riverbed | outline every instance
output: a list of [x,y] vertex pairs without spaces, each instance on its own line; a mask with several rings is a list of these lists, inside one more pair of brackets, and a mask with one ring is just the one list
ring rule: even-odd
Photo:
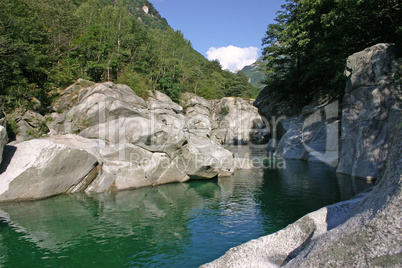
[[[335,169],[325,164],[295,160],[283,160],[282,164],[259,166],[252,170],[239,170],[232,177],[209,180],[192,181],[111,193],[62,195],[44,200],[31,202],[0,204],[0,267],[195,267],[215,259],[222,255],[230,248],[255,238],[278,231],[308,213],[329,204],[348,199],[373,185],[363,181],[335,173]],[[254,158],[258,162],[264,157],[260,154],[250,154],[243,148],[232,148],[234,152]]]

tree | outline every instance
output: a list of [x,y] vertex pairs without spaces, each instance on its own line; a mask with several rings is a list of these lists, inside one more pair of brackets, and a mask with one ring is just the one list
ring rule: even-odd
[[23,0],[5,0],[0,2],[0,95],[4,109],[8,110],[20,106],[29,106],[34,98],[45,103],[47,102],[47,96],[45,92],[41,90],[45,85],[47,78],[50,58],[46,53],[49,47],[48,36],[38,15],[38,11],[31,7]]
[[344,83],[343,71],[346,58],[353,53],[380,42],[387,42],[400,44],[402,33],[401,27],[402,23],[401,2],[396,0],[344,0],[340,1],[332,0],[287,0],[287,2],[277,14],[276,23],[268,25],[267,31],[263,41],[265,57],[268,61],[266,86],[265,90],[274,100],[287,102],[294,106],[302,107],[315,99],[342,99]]

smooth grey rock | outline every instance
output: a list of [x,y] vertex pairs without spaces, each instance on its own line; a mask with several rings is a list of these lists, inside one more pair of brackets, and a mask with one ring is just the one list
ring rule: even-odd
[[300,118],[296,118],[287,124],[286,125],[288,129],[286,133],[282,137],[278,143],[274,155],[276,157],[280,157],[286,159],[296,159],[307,160],[308,153],[303,143],[303,133],[302,129],[303,121],[303,117],[298,117]]
[[150,96],[147,100],[147,105],[150,110],[158,111],[156,112],[159,113],[167,113],[166,109],[167,110],[170,110],[177,114],[182,113],[183,113],[183,108],[178,104],[174,102],[166,95],[160,92],[155,90],[156,91],[150,91]]
[[328,206],[307,215],[285,228],[273,234],[256,239],[231,249],[218,259],[200,267],[328,267],[398,267],[402,260],[402,226],[400,220],[402,216],[402,159],[400,155],[402,148],[402,127],[394,135],[388,162],[378,185],[374,189],[363,192],[353,199]]
[[45,117],[38,113],[28,110],[25,111],[17,110],[11,114],[7,115],[7,121],[16,123],[16,133],[15,142],[17,143],[32,139],[41,137],[44,134],[48,133],[49,130],[46,124]]
[[211,104],[211,102],[203,98],[192,93],[185,92],[182,96],[183,105],[181,106],[187,107],[187,110],[189,107],[200,106],[206,108],[207,110],[211,110],[212,109]]
[[0,167],[0,201],[14,201],[39,199],[64,193],[81,191],[93,180],[97,173],[92,171],[97,168],[98,163],[97,159],[85,151],[64,145],[57,144],[46,140],[33,140],[20,143],[14,146],[6,146],[3,161]]
[[295,250],[300,247],[315,234],[324,232],[326,225],[325,227],[326,208],[320,210],[305,216],[293,224],[271,235],[262,237],[248,242],[239,246],[232,248],[228,251],[223,256],[216,260],[200,267],[204,268],[231,267],[235,268],[242,267],[258,268],[261,267],[278,267],[283,265],[288,256]]
[[211,178],[218,176],[230,176],[234,171],[234,161],[233,154],[227,150],[217,145],[208,139],[193,135],[189,136],[188,143],[181,148],[181,153],[177,155],[173,161],[180,169],[194,179]]
[[[149,118],[149,112],[146,108],[146,102],[135,94],[132,89],[124,85],[117,85],[110,82],[95,84],[88,83],[89,86],[85,87],[73,85],[67,89],[59,102],[58,110],[66,109],[49,127],[56,133],[61,134],[74,133],[78,133],[89,127],[126,117],[140,117]],[[77,81],[78,85],[83,82]],[[71,87],[75,90],[70,90]]]
[[227,97],[213,102],[213,113],[211,114],[212,128],[212,138],[222,144],[246,144],[251,141],[254,142],[261,138],[259,134],[263,131],[263,121],[261,117],[258,113],[258,109],[252,105],[252,102],[239,98],[231,97]]
[[0,107],[0,126],[6,127],[6,120],[5,115]]
[[401,87],[402,65],[402,59],[396,59],[394,45],[378,44],[350,56],[347,61],[346,72],[348,79],[342,115],[342,126],[340,160],[337,172],[347,174],[358,177],[370,179],[378,177],[388,156],[388,149],[392,134],[401,123],[402,112],[402,91]]
[[339,139],[338,103],[339,102],[334,102],[322,107],[318,106],[314,108],[308,106],[308,110],[315,111],[298,117],[288,118],[281,121],[281,126],[286,132],[279,141],[274,154],[275,157],[281,157],[285,159],[298,159],[310,161],[320,161],[336,167],[338,163]]
[[106,144],[102,139],[89,139],[76,135],[58,135],[52,136],[46,139],[55,143],[70,146],[84,150],[96,157],[100,164],[99,172],[96,177],[84,190],[87,192],[100,192],[132,189],[174,182],[183,182],[189,179],[187,175],[175,165],[172,165],[172,160],[166,153],[154,153],[135,145],[129,143],[113,144]]
[[4,127],[0,125],[0,165],[2,161],[3,151],[4,147],[7,142],[7,132],[5,128],[6,127]]
[[245,100],[240,98],[226,97],[219,100],[208,100],[190,93],[183,94],[183,100],[182,104],[186,107],[186,127],[190,133],[202,137],[209,138],[218,143],[223,144],[246,144],[250,142],[257,143],[261,142],[268,133],[265,128],[263,120],[259,114],[257,109],[253,106],[251,101]]
[[[388,92],[385,98],[379,89],[380,85],[374,85],[377,80],[385,82],[389,79],[388,75],[396,80],[401,79],[394,75],[394,71],[382,72],[389,66],[384,58],[388,57],[389,45],[380,44],[369,49],[360,54],[355,54],[349,62],[358,67],[357,77],[353,76],[353,68],[347,69],[352,76],[349,80],[347,88],[354,93],[346,97],[356,105],[344,109],[351,130],[357,131],[362,124],[368,124],[367,132],[372,134],[374,126],[380,126],[378,140],[384,140],[384,135],[389,138],[387,143],[380,142],[384,147],[377,147],[375,152],[369,158],[365,146],[374,146],[371,136],[355,134],[360,132],[353,132],[356,136],[354,140],[343,141],[342,148],[341,163],[346,166],[342,161],[350,161],[354,163],[355,159],[346,157],[348,149],[355,158],[355,151],[367,154],[362,159],[363,168],[367,167],[364,163],[376,162],[382,159],[378,157],[378,150],[382,151],[386,150],[387,161],[376,186],[370,191],[366,191],[350,200],[328,206],[307,215],[279,232],[251,241],[228,251],[224,256],[201,267],[328,267],[399,267],[402,261],[402,226],[401,222],[402,214],[402,160],[400,156],[402,151],[402,126],[400,122],[400,83],[396,85],[386,84],[389,90],[383,88],[384,92]],[[371,117],[367,117],[367,112],[373,116],[383,115],[384,122],[378,122],[373,126]],[[385,102],[390,105],[387,116],[379,109]],[[396,88],[399,93],[391,96],[388,93]],[[394,131],[390,132],[391,127],[386,124],[387,120],[392,122]],[[373,96],[379,97],[382,101],[373,101]],[[372,65],[367,65],[367,59],[373,60]],[[400,65],[394,62],[391,69]],[[352,133],[343,133],[343,138]],[[321,125],[317,133],[323,130]],[[361,86],[371,84],[369,87]],[[387,135],[380,134],[385,131]],[[374,170],[368,169],[369,173]]]

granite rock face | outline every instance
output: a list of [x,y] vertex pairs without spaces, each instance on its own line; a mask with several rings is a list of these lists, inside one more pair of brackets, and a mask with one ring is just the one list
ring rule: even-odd
[[[31,139],[38,138],[44,134],[49,132],[48,126],[47,128],[46,120],[44,116],[36,112],[28,110],[22,110],[18,109],[12,113],[7,115],[4,119],[15,124],[15,129],[12,131],[15,131],[15,143],[22,142]],[[6,125],[4,120],[4,126]]]
[[340,160],[337,172],[368,179],[378,177],[388,155],[389,143],[396,128],[402,124],[402,90],[401,86],[402,68],[402,58],[396,59],[394,45],[384,44],[378,44],[352,55],[347,59],[346,73],[348,80],[345,91],[344,104],[342,115],[342,126]]
[[186,174],[176,166],[172,164],[172,160],[167,154],[161,153],[154,153],[132,144],[128,143],[124,143],[116,145],[112,144],[106,144],[102,139],[89,139],[76,135],[69,134],[65,135],[55,135],[44,139],[52,142],[65,145],[86,151],[98,159],[100,166],[99,172],[97,176],[83,191],[88,192],[101,192],[131,189],[174,182],[184,182],[190,178]]
[[338,115],[338,103],[334,102],[326,105],[310,107],[309,111],[306,111],[301,115],[297,117],[292,117],[284,119],[279,123],[282,129],[286,131],[281,137],[278,143],[274,148],[274,156],[286,159],[297,159],[311,161],[320,161],[336,167],[338,163],[339,124]]
[[[342,128],[340,162],[337,171],[364,178],[378,177],[378,184],[371,190],[362,193],[350,200],[328,206],[307,215],[279,232],[257,239],[231,249],[222,257],[202,267],[355,267],[399,267],[402,262],[402,171],[401,74],[401,59],[396,59],[392,45],[379,44],[349,57],[346,72],[348,79],[342,116]],[[308,153],[300,145],[305,139],[300,137],[307,115],[309,119],[308,125],[312,126],[309,145],[323,144],[323,125],[327,130],[328,137],[328,125],[335,122],[329,121],[317,124],[315,119],[316,109],[312,107],[307,107],[300,117],[282,121],[283,127],[286,131],[278,145],[276,153],[283,157],[293,157],[299,159],[308,159]],[[326,147],[336,149],[335,134],[332,142],[327,143]],[[326,110],[334,120],[336,114],[333,109]]]
[[402,160],[400,156],[402,149],[402,126],[397,131],[393,136],[393,141],[390,145],[389,157],[383,174],[378,185],[371,190],[362,193],[350,200],[325,207],[309,214],[292,224],[276,233],[251,241],[229,250],[225,255],[210,263],[203,265],[202,267],[326,267],[398,267],[402,260],[402,227],[401,223],[402,211]]
[[[221,143],[238,138],[245,142],[249,140],[249,126],[243,122],[251,122],[253,116],[260,120],[256,110],[249,102],[236,98],[209,101],[191,94],[186,100],[186,115],[181,106],[174,102],[166,95],[157,91],[149,92],[149,97],[145,100],[136,95],[130,87],[109,82],[95,84],[86,80],[81,79],[66,89],[54,105],[55,112],[47,117],[50,131],[48,136],[20,144],[16,142],[7,147],[6,162],[0,176],[0,183],[4,184],[4,192],[0,197],[0,201],[38,199],[66,192],[104,192],[131,189],[175,182],[182,182],[192,179],[206,179],[229,176],[237,169],[252,167],[249,162],[235,163],[233,154],[222,147]],[[79,161],[82,157],[78,152],[99,164],[89,171],[89,178],[83,179],[81,175],[73,172],[75,180],[69,177],[63,178],[66,173],[58,172],[56,163],[60,158],[60,169],[65,170],[73,169],[76,164],[77,173],[81,168]],[[226,115],[231,132],[219,140],[216,130],[221,127],[218,123],[224,119]],[[42,162],[35,162],[34,158],[49,155],[52,148],[56,157],[47,159]],[[19,122],[25,122],[33,112],[27,111]],[[20,159],[23,151],[27,149],[28,160]],[[20,168],[15,161],[22,161],[25,169],[19,173]],[[31,185],[39,185],[40,193],[31,190]],[[49,176],[53,176],[55,181],[51,181],[41,172],[47,172]],[[202,123],[207,123],[206,129]],[[240,122],[235,121],[239,116]],[[85,167],[87,162],[82,161]],[[47,168],[46,163],[52,166]],[[61,180],[57,186],[57,180]]]
[[17,201],[39,199],[64,193],[72,193],[82,191],[93,181],[97,174],[97,170],[98,162],[96,158],[85,151],[64,145],[57,144],[49,141],[41,140],[37,139],[20,143],[14,146],[8,144],[5,148],[4,157],[0,167],[0,201]]
[[260,143],[268,133],[262,118],[258,113],[258,109],[252,105],[251,101],[233,97],[226,97],[219,100],[208,100],[190,93],[184,93],[183,104],[186,108],[187,126],[190,132],[196,135],[210,138],[214,141],[221,144],[241,144]]
[[[276,145],[276,140],[270,140],[269,146],[274,152],[274,156],[289,159],[298,159],[310,161],[321,161],[336,167],[338,172],[366,179],[372,179],[378,177],[386,159],[390,140],[396,127],[402,123],[402,91],[401,87],[402,67],[402,59],[396,59],[394,45],[378,44],[361,52],[351,55],[348,59],[345,72],[348,77],[342,109],[338,106],[337,102],[330,103],[312,104],[304,107],[300,115],[281,120],[277,126],[285,130],[285,134],[275,138],[280,138]],[[338,108],[342,110],[342,120],[338,120]],[[261,105],[258,110],[268,112]]]

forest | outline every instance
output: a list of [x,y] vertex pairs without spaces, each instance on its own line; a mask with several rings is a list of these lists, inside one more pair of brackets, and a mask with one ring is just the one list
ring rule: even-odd
[[[178,101],[182,92],[191,92],[208,99],[213,99],[228,96],[255,97],[259,90],[247,83],[247,78],[242,72],[234,73],[222,69],[218,61],[209,61],[192,48],[191,42],[185,39],[181,32],[173,30],[148,1],[144,0],[1,0],[0,5],[0,97],[1,109],[6,112],[19,108],[35,110],[44,113],[49,111],[52,100],[58,96],[62,90],[80,78],[88,79],[97,82],[111,81],[128,85],[141,97],[146,97],[150,90],[159,90],[170,96],[174,101]],[[146,11],[142,9],[144,5],[148,7]]]
[[263,69],[266,74],[265,87],[262,93],[266,98],[273,102],[286,102],[291,107],[295,107],[299,109],[313,101],[334,100],[342,101],[346,80],[344,73],[347,56],[376,44],[384,42],[397,44],[399,56],[401,55],[402,33],[402,2],[398,0],[287,0],[277,15],[274,23],[268,25],[265,37],[263,39],[264,52],[266,64]]

